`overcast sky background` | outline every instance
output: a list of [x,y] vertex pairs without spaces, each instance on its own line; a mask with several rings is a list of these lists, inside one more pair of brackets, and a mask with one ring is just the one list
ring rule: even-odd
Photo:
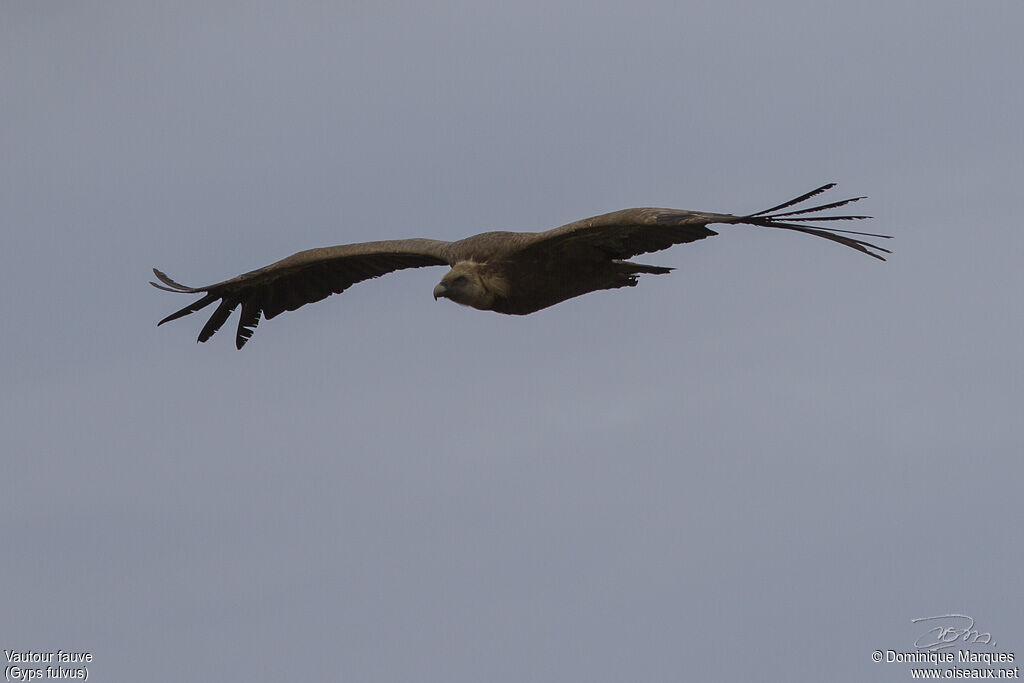
[[[0,647],[93,652],[95,681],[267,680],[448,681],[903,680],[907,665],[872,663],[874,649],[910,650],[923,629],[910,619],[954,612],[972,615],[1003,649],[1024,656],[1022,364],[1024,7],[1019,1],[719,2],[364,2],[3,3],[0,7],[0,291],[3,470]],[[740,213],[765,208],[831,180],[841,183],[834,199],[867,193],[872,230],[896,235],[887,264],[805,235],[721,225],[721,236],[642,258],[677,270],[628,290],[592,294],[522,318],[479,312],[430,297],[443,268],[403,271],[262,324],[242,353],[233,348],[234,321],[204,346],[194,340],[206,317],[154,324],[190,300],[148,287],[153,265],[190,286],[218,281],[309,247],[415,236],[455,239],[488,229],[539,230],[631,205]]]

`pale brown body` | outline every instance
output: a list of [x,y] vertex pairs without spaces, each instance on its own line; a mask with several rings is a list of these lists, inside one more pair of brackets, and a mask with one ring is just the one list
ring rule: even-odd
[[744,216],[652,208],[627,209],[577,221],[545,232],[487,232],[453,242],[419,238],[361,243],[303,251],[268,266],[207,287],[191,288],[178,284],[154,268],[162,290],[206,295],[164,319],[159,324],[182,317],[220,300],[219,305],[197,338],[203,343],[218,330],[237,306],[242,308],[235,342],[239,350],[252,334],[261,317],[270,318],[343,291],[355,283],[401,269],[438,265],[452,266],[434,289],[434,298],[445,298],[474,308],[521,316],[593,291],[635,286],[639,274],[665,274],[669,268],[633,263],[631,257],[718,234],[706,226],[712,223],[738,223],[800,231],[835,241],[882,260],[872,249],[888,252],[877,246],[839,233],[885,237],[848,231],[831,231],[797,222],[862,219],[868,216],[820,216],[816,213],[861,199],[855,198],[800,210],[776,213],[831,188],[830,184],[770,209]]

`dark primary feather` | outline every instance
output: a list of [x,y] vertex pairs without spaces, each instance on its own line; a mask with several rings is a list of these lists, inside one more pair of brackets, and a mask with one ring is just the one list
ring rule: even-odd
[[[837,183],[829,183],[797,197],[793,199],[773,207],[763,210],[751,215],[758,216],[775,212],[781,209],[789,207],[803,202],[826,191],[835,187]],[[845,200],[844,203],[847,203],[853,200]]]
[[[791,216],[827,210],[840,207],[867,198],[864,196],[859,196],[822,205],[802,209],[794,211],[779,213],[773,213],[774,217]],[[767,212],[760,212],[754,215],[761,215]]]
[[[889,254],[890,250],[865,241],[847,237],[837,233],[841,232],[849,234],[866,234],[849,231],[833,231],[801,225],[772,221],[763,221],[746,220],[741,222],[766,227],[785,229],[821,237],[854,249],[879,260],[885,261],[884,257],[871,251],[872,249]],[[890,238],[886,235],[870,235],[875,237]]]
[[205,342],[222,327],[231,313],[238,304],[238,299],[234,297],[226,296],[214,312],[202,329],[198,337],[198,342]]
[[166,274],[155,268],[154,267],[153,271],[157,278],[167,285],[166,286],[150,281],[151,285],[157,288],[165,291],[187,293],[194,293],[202,290],[190,288],[180,284],[169,278]]

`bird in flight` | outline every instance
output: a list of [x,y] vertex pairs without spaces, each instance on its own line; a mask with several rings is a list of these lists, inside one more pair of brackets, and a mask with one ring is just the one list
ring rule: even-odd
[[194,288],[181,285],[154,267],[154,273],[161,283],[149,282],[157,289],[203,297],[159,321],[158,326],[220,302],[198,336],[198,342],[205,342],[221,328],[235,308],[242,306],[234,343],[240,350],[253,334],[262,316],[268,319],[344,291],[356,283],[402,269],[430,266],[451,266],[433,290],[433,296],[478,309],[522,316],[593,291],[636,286],[640,274],[667,274],[673,269],[631,262],[630,257],[717,235],[708,224],[740,224],[795,231],[828,239],[881,260],[890,251],[856,237],[890,238],[886,235],[840,230],[829,230],[806,223],[868,219],[861,215],[820,215],[864,198],[857,197],[799,209],[792,208],[836,186],[833,182],[791,200],[753,214],[737,215],[656,208],[631,208],[584,219],[544,232],[486,232],[453,242],[420,238],[367,242],[302,251],[267,266],[212,285]]

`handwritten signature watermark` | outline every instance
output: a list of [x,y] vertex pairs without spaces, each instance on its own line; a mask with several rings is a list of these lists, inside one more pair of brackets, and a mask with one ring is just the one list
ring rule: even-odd
[[925,650],[933,652],[956,647],[961,644],[969,644],[973,643],[989,645],[993,647],[997,644],[990,633],[978,631],[975,627],[975,621],[972,617],[961,614],[948,614],[936,616],[913,618],[912,623],[921,623],[931,627],[914,641],[914,646],[921,650]]
[[902,651],[892,649],[876,650],[871,654],[871,660],[876,663],[910,664],[909,673],[912,679],[956,679],[963,678],[1020,679],[1020,666],[1016,665],[1016,652],[994,650],[997,644],[991,633],[977,629],[975,619],[965,614],[950,613],[934,616],[913,618],[910,622],[920,628],[927,628],[913,643],[915,649]]

